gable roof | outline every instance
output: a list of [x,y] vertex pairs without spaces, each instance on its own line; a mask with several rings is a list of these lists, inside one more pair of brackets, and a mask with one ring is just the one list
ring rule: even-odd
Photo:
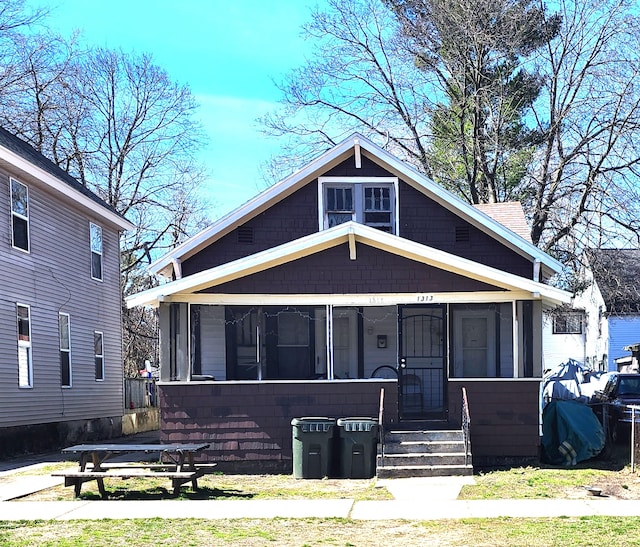
[[356,133],[335,146],[290,176],[268,188],[246,203],[228,214],[151,264],[149,268],[151,273],[171,277],[173,262],[184,260],[192,256],[247,221],[256,216],[335,166],[355,154],[360,153],[468,222],[487,233],[515,252],[534,262],[540,262],[545,276],[553,275],[563,269],[561,264],[525,239],[488,215],[445,190],[411,166],[403,162],[364,137]]
[[588,253],[591,270],[600,290],[606,306],[607,312],[611,314],[635,314],[640,313],[640,249],[592,249]]
[[[482,265],[470,260],[397,236],[383,232],[365,225],[350,221],[278,246],[156,287],[127,298],[127,306],[131,308],[140,305],[155,305],[166,298],[180,295],[184,296],[305,257],[338,245],[348,244],[351,257],[357,257],[357,244],[366,245],[419,262],[486,283],[506,291],[520,291],[554,304],[570,302],[571,295],[565,291],[493,268]],[[326,302],[326,295],[321,296]]]
[[29,144],[0,126],[0,164],[19,171],[24,174],[35,178],[55,191],[68,197],[90,209],[98,216],[102,217],[124,230],[134,229],[134,225],[107,203],[65,171],[48,159]]

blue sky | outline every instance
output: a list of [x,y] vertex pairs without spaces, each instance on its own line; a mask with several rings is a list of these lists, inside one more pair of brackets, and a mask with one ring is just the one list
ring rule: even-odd
[[31,4],[48,6],[52,12],[46,23],[67,37],[74,30],[80,30],[84,41],[90,44],[152,54],[155,62],[167,71],[174,80],[189,85],[201,106],[201,119],[209,137],[209,145],[204,157],[210,173],[208,188],[215,202],[211,218],[216,218],[249,199],[265,186],[259,175],[259,164],[278,151],[278,142],[260,135],[256,118],[275,108],[280,95],[273,81],[280,81],[286,72],[302,64],[310,46],[301,38],[301,25],[309,20],[315,0],[30,0]]

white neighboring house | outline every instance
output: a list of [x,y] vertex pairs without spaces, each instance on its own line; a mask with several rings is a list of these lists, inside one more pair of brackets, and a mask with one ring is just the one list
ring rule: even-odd
[[[606,309],[604,299],[591,271],[586,269],[582,275],[588,287],[574,297],[572,304],[546,311],[543,315],[542,357],[544,370],[551,369],[572,359],[594,370],[607,370],[608,342],[608,326],[605,314]],[[474,205],[480,210],[530,242],[530,230],[520,203],[516,202]],[[638,325],[640,328],[640,315],[638,315]]]
[[608,358],[608,370],[613,371],[619,370],[616,360],[626,357],[630,357],[628,347],[638,344],[640,340],[640,266],[640,249],[597,249],[590,252],[590,260],[594,276],[601,290],[606,307],[606,317],[608,324],[609,345]]
[[572,304],[555,310],[551,310],[543,315],[543,370],[551,369],[572,359],[596,371],[608,371],[609,335],[609,329],[606,317],[606,306],[598,285],[589,270],[584,275],[590,283],[585,290],[575,295]]

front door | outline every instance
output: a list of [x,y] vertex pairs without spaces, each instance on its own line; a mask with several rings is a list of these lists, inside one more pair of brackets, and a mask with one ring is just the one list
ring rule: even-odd
[[473,377],[478,378],[496,376],[496,350],[495,346],[496,334],[496,312],[492,309],[468,309],[466,310],[456,310],[454,317],[454,337],[455,341],[453,345],[454,361],[454,369],[456,377]]
[[444,419],[446,415],[446,353],[446,334],[445,307],[438,305],[432,306],[401,306],[399,316],[399,360],[398,375],[400,419]]

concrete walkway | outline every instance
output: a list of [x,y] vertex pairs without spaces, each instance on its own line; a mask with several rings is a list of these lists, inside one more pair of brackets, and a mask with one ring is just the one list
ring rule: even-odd
[[362,520],[381,520],[398,519],[421,520],[510,517],[640,516],[640,503],[636,500],[619,500],[606,497],[586,497],[582,499],[508,500],[457,500],[460,490],[464,484],[473,484],[473,477],[460,477],[388,479],[378,481],[378,486],[387,488],[395,499],[387,501],[355,501],[350,499],[328,500],[208,500],[88,501],[69,501],[55,502],[19,501],[22,496],[62,483],[62,479],[45,474],[29,475],[21,472],[34,471],[53,462],[63,460],[60,454],[47,454],[29,458],[0,463],[0,520],[41,520],[164,518],[230,519],[243,518],[348,518]]

